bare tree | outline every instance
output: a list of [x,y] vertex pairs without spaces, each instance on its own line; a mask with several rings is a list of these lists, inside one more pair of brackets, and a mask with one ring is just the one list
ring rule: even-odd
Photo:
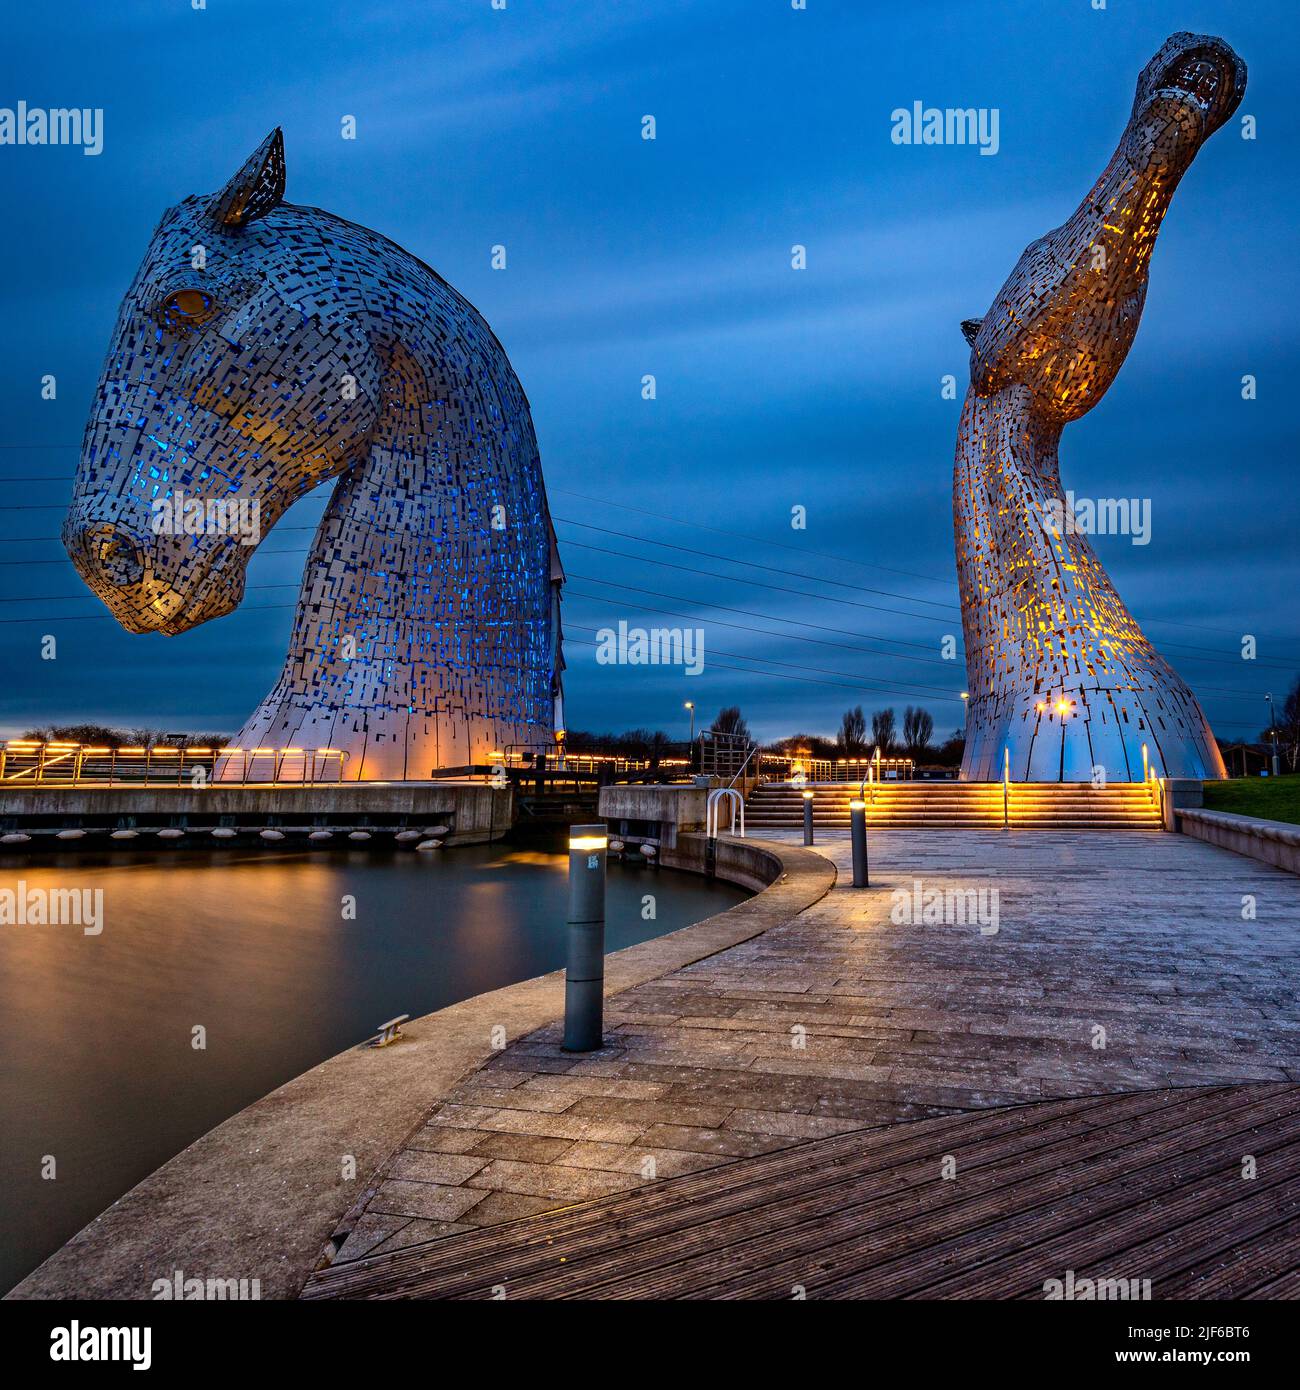
[[872,742],[880,751],[882,757],[889,755],[894,745],[896,734],[895,714],[892,707],[875,712],[872,717]]
[[1298,678],[1283,702],[1278,728],[1279,738],[1284,747],[1286,758],[1292,773],[1297,772],[1297,766],[1300,762],[1300,678]]
[[750,732],[747,724],[742,716],[740,708],[736,706],[730,706],[722,709],[711,725],[711,733],[732,735],[750,741]]
[[903,729],[903,738],[909,754],[914,759],[919,759],[929,746],[933,734],[934,726],[932,717],[926,710],[909,706],[905,711]]
[[836,742],[840,754],[847,758],[861,758],[866,750],[866,719],[861,705],[844,712]]

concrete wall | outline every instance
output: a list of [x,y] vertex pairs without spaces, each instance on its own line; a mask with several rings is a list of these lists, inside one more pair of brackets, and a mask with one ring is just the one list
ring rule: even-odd
[[1228,813],[1199,809],[1190,809],[1177,812],[1178,827],[1184,833],[1240,854],[1300,875],[1300,826]]
[[[782,861],[772,849],[757,842],[719,837],[716,848],[716,876],[758,893],[777,880],[783,871]],[[678,834],[675,846],[662,852],[659,859],[664,866],[704,873],[707,836],[695,833]]]
[[704,828],[708,788],[682,785],[661,786],[613,785],[601,789],[599,796],[599,814],[607,820],[629,819],[671,822],[681,829]]
[[598,805],[599,815],[617,829],[618,823],[625,820],[651,823],[654,828],[652,833],[663,851],[671,849],[676,845],[679,833],[690,831],[701,831],[705,828],[708,788],[682,785],[660,786],[628,785],[614,785],[600,789]]
[[[476,843],[501,836],[513,823],[513,788],[496,789],[484,783],[429,783],[351,783],[263,788],[220,785],[143,788],[98,787],[26,788],[6,787],[0,791],[0,824],[19,830],[73,828],[83,824],[111,827],[121,818],[142,829],[187,824],[200,828],[215,826],[221,817],[235,817],[238,824],[261,828],[275,818],[306,818],[313,824],[342,828],[360,825],[365,817],[406,818],[416,827],[439,820],[454,827],[447,844]],[[102,836],[87,836],[89,842],[103,844]]]

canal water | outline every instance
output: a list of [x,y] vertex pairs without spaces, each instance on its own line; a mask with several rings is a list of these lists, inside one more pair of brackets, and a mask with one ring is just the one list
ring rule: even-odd
[[[121,1194],[214,1125],[289,1079],[374,1033],[378,1025],[403,1012],[414,1016],[563,966],[567,857],[487,845],[434,853],[330,850],[218,850],[0,857],[0,888],[102,890],[102,930],[93,935],[76,926],[0,924],[0,1288],[7,1289]],[[615,950],[701,920],[745,898],[744,890],[683,873],[611,864],[608,875],[607,949]]]

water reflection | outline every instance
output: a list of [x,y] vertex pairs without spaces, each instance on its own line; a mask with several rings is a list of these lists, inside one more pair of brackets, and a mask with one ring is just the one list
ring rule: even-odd
[[[0,1255],[0,1288],[7,1288],[132,1184],[222,1119],[312,1065],[371,1034],[379,1023],[400,1013],[419,1014],[562,966],[566,856],[482,846],[429,855],[368,850],[197,851],[57,854],[40,863],[0,857],[0,888],[103,889],[104,931],[89,937],[76,926],[0,926],[0,1217],[6,1236]],[[607,908],[610,951],[659,935],[724,909],[745,896],[740,890],[689,876],[611,866]],[[656,920],[643,920],[644,894],[656,898]],[[40,1169],[51,1158],[57,1176],[43,1181]]]

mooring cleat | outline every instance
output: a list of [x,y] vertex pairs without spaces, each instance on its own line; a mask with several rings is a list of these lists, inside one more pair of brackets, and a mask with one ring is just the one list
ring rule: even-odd
[[410,1014],[402,1014],[380,1026],[380,1030],[372,1045],[376,1047],[384,1047],[400,1039],[402,1035],[400,1025],[409,1020]]

